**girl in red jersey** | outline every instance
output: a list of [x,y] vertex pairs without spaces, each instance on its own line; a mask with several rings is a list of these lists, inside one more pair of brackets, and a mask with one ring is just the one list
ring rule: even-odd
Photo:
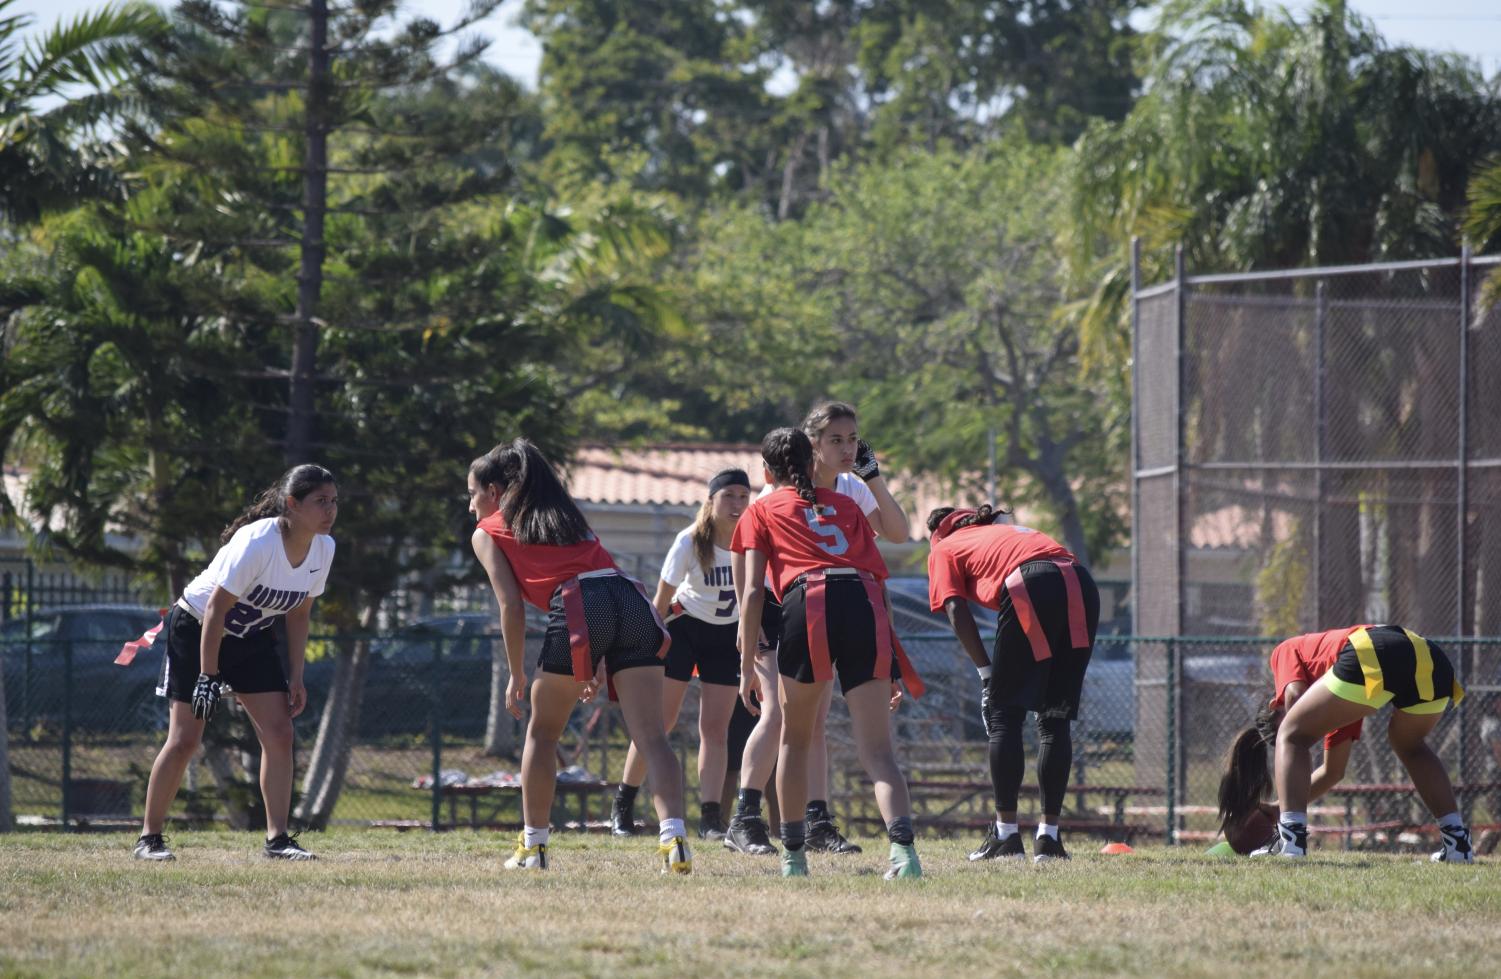
[[[815,487],[833,490],[851,498],[863,512],[877,535],[901,543],[909,538],[908,518],[887,488],[874,453],[858,433],[856,409],[846,402],[827,401],[814,405],[800,426],[813,447],[812,481]],[[749,854],[774,854],[760,811],[760,798],[776,762],[781,723],[777,696],[769,696],[760,720],[747,739],[736,810],[724,841],[726,848]],[[832,687],[828,688],[816,717],[809,767],[806,850],[850,855],[860,853],[862,848],[846,839],[839,831],[828,805],[829,769],[826,722],[832,699]],[[762,626],[765,654],[756,659],[762,685],[769,692],[779,681],[773,653],[781,633],[781,608],[774,598],[767,596]],[[767,496],[774,488],[766,486],[760,496]]]
[[806,820],[801,818],[806,801],[809,753],[819,706],[836,673],[850,712],[853,733],[862,764],[872,781],[891,844],[888,879],[922,876],[914,845],[908,789],[894,754],[889,716],[891,680],[898,675],[883,582],[888,575],[868,522],[850,497],[812,485],[812,445],[805,433],[785,427],[767,434],[761,448],[768,482],[777,485],[773,493],[750,505],[737,526],[731,550],[744,555],[743,575],[736,586],[743,599],[739,643],[742,657],[740,695],[747,708],[756,713],[766,691],[754,668],[767,571],[783,608],[783,629],[777,656],[782,722],[777,788],[782,814],[783,876],[806,876]]
[[[982,719],[987,733],[997,816],[981,846],[969,855],[970,861],[1025,856],[1017,819],[1017,799],[1025,767],[1022,728],[1028,710],[1037,713],[1039,749],[1037,766],[1043,813],[1034,846],[1034,861],[1069,858],[1059,838],[1059,819],[1072,764],[1071,721],[1076,718],[1099,618],[1099,594],[1090,574],[1065,547],[1033,529],[994,522],[1000,513],[987,505],[974,509],[938,508],[929,515],[930,549],[929,562],[930,608],[945,611],[961,644],[980,674]],[[969,606],[970,600],[999,612],[993,660],[986,652]]]
[[[1273,780],[1268,776],[1266,747],[1275,744],[1275,787],[1281,807],[1275,839],[1251,854],[1303,857],[1307,852],[1307,804],[1330,790],[1342,778],[1353,742],[1359,739],[1364,719],[1389,702],[1396,707],[1388,727],[1388,740],[1428,809],[1436,816],[1444,846],[1431,857],[1436,862],[1473,863],[1472,846],[1446,770],[1425,740],[1447,707],[1464,697],[1448,658],[1439,646],[1402,627],[1360,625],[1294,637],[1279,644],[1270,654],[1275,696],[1258,714],[1256,726],[1242,731],[1233,743],[1220,789],[1220,818],[1228,839],[1255,814]],[[1312,772],[1309,750],[1322,737],[1325,749],[1324,763]]]
[[[698,775],[700,786],[700,839],[723,840],[726,830],[719,810],[729,752],[727,738],[739,681],[738,606],[732,575],[730,544],[735,525],[751,499],[749,476],[741,469],[725,469],[708,480],[708,493],[693,524],[679,533],[665,558],[654,601],[657,611],[667,622],[672,641],[666,662],[663,711],[668,729],[675,725],[689,684],[696,672],[700,682]],[[634,799],[646,775],[645,761],[632,743],[627,752],[623,775],[612,809],[612,833],[618,836],[634,835]]]
[[547,869],[549,818],[555,789],[557,744],[576,701],[591,694],[602,662],[618,695],[628,733],[647,763],[660,822],[659,852],[663,873],[690,873],[692,864],[683,823],[683,792],[679,766],[665,736],[662,709],[663,660],[669,641],[665,627],[639,584],[620,572],[540,451],[524,438],[496,447],[472,463],[468,476],[469,510],[479,520],[471,544],[489,578],[498,601],[510,675],[506,693],[506,708],[519,719],[527,684],[523,654],[525,630],[523,600],[548,612],[548,623],[531,692],[531,713],[522,760],[524,830],[514,855],[504,865],[510,869]]

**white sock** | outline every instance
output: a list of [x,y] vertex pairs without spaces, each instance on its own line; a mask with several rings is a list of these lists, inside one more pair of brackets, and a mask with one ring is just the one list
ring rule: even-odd
[[1040,822],[1037,829],[1037,838],[1041,838],[1044,836],[1049,836],[1056,840],[1058,839],[1058,833],[1059,829],[1058,825]]
[[529,848],[541,844],[547,844],[550,833],[550,827],[537,828],[530,826],[524,826],[524,846]]
[[670,843],[675,837],[686,837],[686,833],[683,818],[670,818],[659,821],[659,841],[663,844]]
[[998,819],[995,824],[997,828],[998,838],[1003,840],[1014,834],[1019,833],[1019,827],[1017,823],[1010,823],[1004,822]]
[[976,667],[980,679],[986,681],[991,679],[993,672],[993,665],[985,665],[987,666]]
[[1441,817],[1437,821],[1439,828],[1452,829],[1466,829],[1460,813],[1456,811]]
[[1306,827],[1307,821],[1306,812],[1302,811],[1284,811],[1280,813],[1279,822],[1288,826],[1299,826]]

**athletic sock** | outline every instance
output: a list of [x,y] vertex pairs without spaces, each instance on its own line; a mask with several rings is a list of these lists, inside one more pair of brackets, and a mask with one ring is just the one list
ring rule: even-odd
[[1438,818],[1437,825],[1442,829],[1452,829],[1465,830],[1466,826],[1460,813],[1456,811]]
[[546,827],[538,828],[530,826],[524,826],[523,845],[528,848],[547,843],[550,835],[550,827]]
[[805,820],[810,823],[830,820],[831,816],[826,800],[811,800],[806,807]]
[[904,846],[911,846],[914,840],[914,830],[910,816],[900,816],[888,822],[888,838],[891,843]]
[[780,828],[781,838],[786,849],[795,852],[803,849],[806,836],[806,820],[799,820],[792,822],[782,822]]
[[1059,825],[1045,822],[1039,822],[1037,829],[1037,839],[1046,836],[1058,840]]
[[761,809],[762,791],[749,788],[742,788],[738,791],[736,813],[737,817],[758,817]]
[[659,821],[659,841],[663,844],[670,843],[674,838],[686,836],[684,820],[680,818],[670,818]]
[[721,815],[721,806],[719,802],[702,802],[700,805],[700,815],[701,821],[708,822],[708,821],[719,822]]
[[632,786],[622,782],[617,788],[616,797],[617,804],[623,808],[629,808],[633,806],[640,788],[639,786]]
[[1016,823],[1008,823],[997,819],[995,822],[998,838],[1003,840],[1012,835],[1019,833],[1019,825]]
[[1280,813],[1279,822],[1290,827],[1301,827],[1306,828],[1307,820],[1306,812],[1302,811],[1284,811]]

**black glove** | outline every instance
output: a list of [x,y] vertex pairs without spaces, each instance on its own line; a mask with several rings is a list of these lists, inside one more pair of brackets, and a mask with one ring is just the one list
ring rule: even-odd
[[211,719],[220,699],[221,693],[221,683],[219,674],[210,675],[201,672],[194,688],[191,705],[194,718],[207,722]]
[[980,704],[982,724],[988,739],[992,737],[990,714],[990,708],[991,692],[989,679],[982,679],[982,684]]
[[880,475],[879,467],[875,456],[869,444],[863,439],[858,439],[857,444],[857,454],[852,472],[863,480],[867,481]]

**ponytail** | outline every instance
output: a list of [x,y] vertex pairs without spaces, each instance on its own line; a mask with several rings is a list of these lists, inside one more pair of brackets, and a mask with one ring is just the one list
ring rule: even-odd
[[1255,725],[1241,730],[1234,739],[1226,755],[1225,768],[1218,788],[1218,806],[1221,831],[1228,835],[1260,807],[1264,798],[1272,789],[1272,772],[1269,760],[1269,748],[1275,739],[1275,716],[1269,707],[1263,707],[1258,713]]
[[803,499],[811,505],[816,504],[815,489],[811,477],[812,455],[812,445],[807,434],[798,429],[783,427],[769,432],[762,440],[762,454],[763,460],[777,482],[792,485]]
[[[1011,508],[1005,506],[993,507],[989,504],[983,504],[974,510],[959,517],[953,524],[950,531],[974,525],[992,525],[999,517],[1012,514]],[[928,516],[926,524],[931,535],[947,517],[957,509],[951,506],[933,509]]]
[[302,464],[289,470],[280,477],[277,482],[260,493],[249,506],[227,525],[221,533],[220,543],[227,543],[241,527],[258,520],[273,517],[280,518],[285,511],[285,499],[290,496],[300,501],[316,488],[337,482],[334,475],[322,466],[311,464]]
[[708,574],[714,565],[714,537],[713,502],[712,497],[703,502],[697,514],[691,538],[695,554],[702,570]]
[[509,443],[498,445],[471,463],[470,472],[481,486],[495,485],[500,489],[500,512],[507,527],[520,543],[568,546],[590,539],[592,533],[586,519],[563,485],[555,470],[535,445],[525,438],[518,438]]

